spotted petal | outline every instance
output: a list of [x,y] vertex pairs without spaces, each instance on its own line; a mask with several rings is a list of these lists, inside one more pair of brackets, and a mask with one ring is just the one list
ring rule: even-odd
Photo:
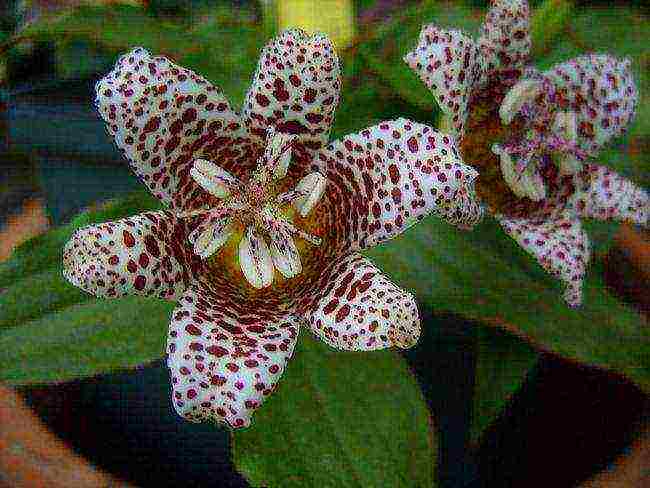
[[236,162],[254,149],[241,126],[238,116],[231,109],[221,90],[193,72],[176,65],[164,57],[152,57],[145,49],[137,48],[120,58],[113,70],[96,85],[96,103],[100,114],[106,123],[108,132],[129,160],[132,168],[153,194],[166,204],[178,208],[197,207],[204,203],[207,196],[190,176],[189,172],[194,160],[201,157],[220,163],[225,160]]
[[478,45],[481,53],[480,59],[484,76],[483,81],[491,82],[495,76],[500,81],[508,85],[513,84],[521,76],[530,57],[531,41],[529,20],[530,14],[527,0],[495,0],[487,15],[481,30],[481,35],[478,41]]
[[285,31],[269,43],[262,51],[258,66],[253,78],[253,83],[247,95],[243,109],[243,117],[251,132],[263,142],[268,127],[273,126],[281,132],[297,135],[304,145],[316,150],[326,143],[339,98],[340,84],[340,74],[338,58],[330,40],[324,35],[310,36],[300,30],[293,29]]
[[120,297],[132,294],[153,296],[173,300],[177,299],[185,289],[193,273],[201,270],[203,265],[193,253],[187,241],[185,224],[167,211],[145,213],[117,221],[88,226],[77,231],[66,245],[63,254],[64,276],[74,285],[98,297]]
[[353,252],[333,262],[324,270],[312,291],[303,301],[301,311],[313,332],[326,343],[337,348],[347,350],[375,350],[390,347],[408,348],[416,343],[420,334],[420,322],[414,297],[393,283],[367,259]]
[[465,228],[476,224],[481,216],[481,209],[474,193],[473,184],[477,172],[461,161],[453,139],[427,126],[404,119],[399,119],[371,127],[335,142],[317,155],[315,162],[329,181],[325,193],[332,224],[335,228],[334,234],[347,246],[358,249],[371,247],[398,235],[433,212],[455,225]]
[[580,221],[566,214],[556,219],[545,221],[535,221],[524,219],[513,219],[502,216],[497,217],[504,230],[524,249],[533,256],[546,271],[563,282],[565,286],[564,298],[568,305],[575,307],[580,305],[582,301],[582,287],[586,266],[589,260],[590,252],[590,246],[588,237],[582,228]]
[[479,61],[479,51],[473,40],[459,31],[448,31],[438,28],[434,25],[426,25],[421,32],[418,46],[404,57],[405,62],[413,69],[432,92],[442,111],[451,117],[455,137],[462,138],[464,126],[467,116],[467,106],[469,97],[474,86],[481,76]]
[[637,186],[632,182],[606,167],[597,165],[587,164],[582,172],[576,175],[576,190],[571,199],[571,205],[580,216],[590,218],[605,220],[615,220],[629,222],[648,227],[649,222],[650,208],[650,199],[647,191]]
[[577,142],[579,147],[589,155],[595,156],[603,145],[613,138],[622,134],[631,122],[635,114],[638,95],[631,70],[630,59],[620,60],[608,55],[594,55],[582,56],[573,60],[557,65],[550,70],[544,73],[544,77],[550,80],[557,92],[557,102],[562,110],[571,110],[577,113]]
[[227,290],[197,282],[190,286],[180,301],[172,316],[167,348],[172,387],[172,402],[178,414],[190,421],[199,422],[209,420],[228,423],[231,427],[238,428],[250,425],[252,414],[273,391],[284,370],[286,363],[291,356],[298,336],[299,322],[293,315],[269,308],[269,305],[247,306]]

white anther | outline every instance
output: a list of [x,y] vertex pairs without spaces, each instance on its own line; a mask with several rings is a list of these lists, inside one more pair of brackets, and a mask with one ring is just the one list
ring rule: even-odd
[[541,91],[542,85],[541,81],[537,80],[523,80],[514,85],[507,94],[503,100],[500,107],[499,112],[500,117],[505,126],[510,124],[526,102],[533,101]]
[[241,269],[248,282],[255,288],[261,289],[271,285],[273,278],[273,261],[268,247],[264,239],[256,234],[253,226],[249,226],[239,245],[239,257]]
[[222,168],[206,160],[196,159],[190,171],[190,173],[193,178],[200,186],[213,195],[218,198],[224,198],[228,196],[233,188],[240,184],[238,179]]
[[201,232],[194,236],[194,231],[190,237],[190,241],[194,242],[193,250],[195,254],[204,259],[209,257],[224,245],[228,240],[232,234],[233,230],[231,224],[233,218],[229,217],[217,222],[212,222]]
[[316,205],[324,193],[327,181],[325,177],[318,172],[314,172],[307,175],[300,180],[296,186],[295,190],[305,195],[298,198],[293,201],[293,206],[304,219]]
[[[561,137],[566,141],[570,143],[576,143],[577,139],[577,116],[575,112],[558,112],[555,116],[552,129],[555,134]],[[557,158],[560,175],[565,176],[575,174],[582,170],[582,162],[570,154],[560,154]]]
[[271,128],[267,133],[267,146],[265,152],[265,161],[268,169],[272,174],[274,179],[280,179],[286,176],[292,155],[292,146],[297,137],[296,135],[276,132]]
[[545,198],[546,191],[544,183],[533,162],[529,163],[522,173],[518,173],[515,168],[511,155],[497,144],[492,146],[492,152],[500,158],[500,166],[504,179],[515,195],[521,198],[527,197],[534,201],[539,201]]

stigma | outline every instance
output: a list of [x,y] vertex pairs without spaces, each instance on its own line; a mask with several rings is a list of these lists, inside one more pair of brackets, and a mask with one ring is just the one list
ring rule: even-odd
[[251,286],[258,289],[270,286],[273,282],[275,269],[288,280],[302,273],[302,265],[295,239],[301,239],[315,246],[321,245],[322,241],[320,237],[305,232],[293,224],[291,215],[297,213],[304,218],[311,212],[323,196],[327,179],[319,172],[309,173],[299,180],[294,189],[281,193],[276,190],[278,182],[286,177],[291,160],[293,147],[297,136],[276,132],[272,129],[267,132],[267,146],[255,169],[246,181],[242,181],[214,163],[203,159],[195,160],[190,171],[192,178],[205,190],[220,200],[216,207],[177,214],[182,218],[201,217],[202,221],[188,237],[194,252],[204,260],[217,253],[230,239],[239,238],[237,257],[244,277]]

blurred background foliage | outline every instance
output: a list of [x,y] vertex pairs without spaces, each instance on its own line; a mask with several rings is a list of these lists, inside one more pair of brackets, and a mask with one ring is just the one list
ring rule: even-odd
[[[60,272],[61,249],[75,228],[159,207],[141,187],[106,134],[92,104],[94,82],[110,69],[119,54],[139,44],[198,72],[223,89],[234,107],[241,104],[262,47],[279,29],[296,26],[329,33],[337,45],[343,69],[342,97],[332,134],[333,139],[383,120],[402,116],[437,126],[440,113],[431,94],[401,60],[416,43],[421,24],[432,22],[476,34],[488,6],[483,1],[329,0],[325,2],[229,0],[26,0],[9,2],[0,11],[0,132],[2,138],[0,200],[5,232],[27,201],[39,201],[54,228],[18,246],[0,270],[0,380],[16,385],[38,385],[75,380],[151,363],[162,357],[171,305],[143,298],[98,301],[66,283]],[[432,217],[392,242],[368,253],[395,281],[416,294],[425,320],[423,339],[416,349],[403,355],[388,351],[350,356],[333,352],[312,340],[306,331],[277,392],[261,409],[252,428],[232,436],[233,459],[238,470],[255,486],[322,485],[430,486],[436,478],[443,486],[476,475],[468,466],[470,453],[489,443],[490,432],[525,384],[535,382],[550,356],[601,368],[638,392],[650,390],[650,353],[647,314],[606,285],[608,255],[617,224],[588,223],[595,251],[585,287],[585,306],[571,311],[562,302],[560,285],[545,273],[490,220],[471,233],[460,232]],[[533,1],[533,61],[543,69],[591,50],[631,57],[641,97],[635,122],[626,135],[610,145],[598,160],[645,186],[650,182],[647,159],[650,142],[649,20],[640,2]],[[430,370],[444,368],[452,356],[455,369],[442,380]],[[276,459],[288,456],[289,462],[279,468]]]

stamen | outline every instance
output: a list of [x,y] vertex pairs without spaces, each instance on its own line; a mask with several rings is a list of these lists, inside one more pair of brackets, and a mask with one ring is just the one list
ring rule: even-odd
[[321,245],[322,239],[298,228],[278,214],[282,205],[292,204],[303,218],[314,208],[324,193],[326,179],[319,173],[311,173],[302,178],[295,189],[277,195],[269,180],[285,178],[290,164],[295,135],[279,133],[269,130],[267,147],[250,179],[243,183],[224,169],[205,160],[196,160],[190,172],[192,177],[207,191],[221,200],[216,208],[191,210],[177,214],[179,218],[185,218],[206,215],[209,221],[200,225],[188,236],[195,253],[202,258],[207,258],[219,250],[234,232],[234,222],[246,228],[244,236],[239,243],[239,259],[242,272],[247,281],[255,288],[265,288],[273,283],[274,266],[285,278],[293,278],[302,272],[302,262],[293,236],[297,236],[314,245]]
[[307,196],[307,192],[296,190],[298,189],[293,189],[278,196],[277,201],[279,205],[283,205],[292,202],[298,198],[302,197]]
[[190,174],[197,183],[207,191],[218,198],[224,198],[230,195],[232,189],[240,185],[239,180],[228,172],[220,167],[206,160],[197,159],[190,170]]
[[190,242],[194,242],[194,252],[203,259],[210,257],[213,254],[227,242],[233,232],[232,223],[233,220],[232,215],[220,218],[213,218],[205,225],[200,226],[191,233],[189,237]]
[[303,218],[307,216],[310,211],[314,208],[324,193],[327,181],[325,177],[318,172],[314,172],[307,175],[300,180],[296,186],[296,190],[305,194],[305,196],[297,198],[293,203],[294,208],[298,211]]
[[272,175],[274,179],[281,179],[285,177],[291,160],[293,144],[297,138],[297,135],[279,132],[275,132],[272,128],[267,131],[267,145],[264,156],[264,165],[267,171]]
[[188,218],[200,215],[202,215],[214,212],[215,208],[211,209],[202,209],[184,212],[179,212],[175,214],[177,218],[181,219]]
[[299,253],[294,241],[289,232],[281,227],[269,228],[269,235],[271,239],[270,250],[274,265],[282,275],[288,278],[292,278],[301,273],[302,267]]
[[308,233],[296,227],[288,221],[284,219],[279,219],[282,225],[292,234],[296,235],[306,241],[314,245],[319,246],[322,244],[322,239],[319,237]]
[[246,231],[245,235],[240,242],[239,247],[239,256],[241,269],[248,282],[254,287],[260,289],[271,285],[273,278],[273,261],[268,247],[264,239],[256,234],[253,226],[249,226]]
[[504,179],[508,185],[517,196],[521,198],[527,197],[534,201],[539,201],[545,198],[546,192],[545,186],[543,180],[534,165],[529,165],[520,173],[516,171],[515,165],[509,152],[498,144],[492,145],[492,152],[500,158],[500,166]]
[[577,116],[575,112],[558,112],[555,117],[553,124],[553,132],[561,137],[563,145],[570,149],[559,155],[559,162],[558,163],[560,175],[564,176],[576,174],[582,169],[582,162],[575,156],[579,156],[577,148]]
[[499,109],[499,113],[504,125],[510,124],[514,118],[520,111],[525,103],[533,101],[541,91],[542,87],[542,82],[538,80],[522,80],[515,85],[507,94],[503,100]]

